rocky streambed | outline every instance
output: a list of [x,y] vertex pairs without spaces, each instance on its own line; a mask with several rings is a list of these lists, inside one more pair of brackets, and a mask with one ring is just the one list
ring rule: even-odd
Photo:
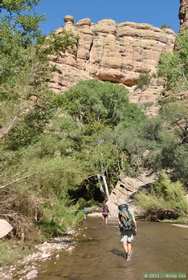
[[35,245],[34,252],[23,259],[18,261],[18,262],[13,265],[1,268],[0,269],[0,279],[3,280],[13,280],[11,279],[20,280],[26,280],[37,279],[41,264],[52,259],[56,260],[60,257],[59,252],[64,251],[71,252],[75,247],[76,242],[75,240],[76,234],[74,231],[70,231],[70,232],[64,235],[63,237],[59,238],[55,238],[38,245]]

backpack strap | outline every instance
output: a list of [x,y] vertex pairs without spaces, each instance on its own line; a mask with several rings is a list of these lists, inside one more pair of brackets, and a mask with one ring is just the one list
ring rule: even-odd
[[128,219],[132,219],[133,221],[133,217],[130,211],[128,210],[130,209],[125,209],[124,211],[120,212],[120,216],[121,214],[124,218]]

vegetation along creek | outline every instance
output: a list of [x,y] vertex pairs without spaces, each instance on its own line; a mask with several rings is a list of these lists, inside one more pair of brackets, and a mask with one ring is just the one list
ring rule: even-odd
[[[75,280],[112,280],[153,278],[148,273],[183,273],[186,278],[188,263],[188,121],[188,32],[187,26],[188,0],[181,0],[179,9],[180,29],[177,33],[165,24],[155,27],[149,24],[130,22],[116,22],[110,19],[106,19],[93,23],[88,17],[75,22],[75,18],[69,15],[64,17],[64,25],[50,33],[42,29],[44,17],[40,15],[41,2],[37,0],[0,0],[0,280],[29,280],[33,279],[46,280],[70,279]],[[138,227],[133,246],[133,255],[129,253],[132,239],[132,232],[136,233],[136,222]],[[121,237],[123,241],[125,253],[120,242]],[[123,234],[120,238],[119,225]],[[127,203],[130,208],[126,214]]]

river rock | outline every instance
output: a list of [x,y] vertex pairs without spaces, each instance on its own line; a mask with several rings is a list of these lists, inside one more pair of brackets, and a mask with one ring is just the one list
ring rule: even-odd
[[172,219],[173,220],[178,218],[179,216],[178,212],[176,210],[172,209],[149,209],[145,214],[146,219],[149,221],[155,222],[159,222],[159,221],[167,219],[168,220]]
[[11,232],[13,228],[6,220],[2,219],[0,219],[0,238],[3,238],[4,237]]
[[27,274],[25,278],[26,280],[30,280],[34,279],[38,277],[38,271],[35,269],[33,270],[28,273]]
[[3,280],[10,280],[14,279],[12,278],[12,274],[10,273],[5,273],[1,271],[0,272],[0,279]]

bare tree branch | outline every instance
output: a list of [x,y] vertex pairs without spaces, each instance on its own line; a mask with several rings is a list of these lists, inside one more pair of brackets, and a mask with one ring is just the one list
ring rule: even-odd
[[36,174],[30,174],[32,175],[28,175],[17,179],[4,185],[0,186],[0,190],[5,188],[13,184],[23,180],[27,178],[31,177]]

